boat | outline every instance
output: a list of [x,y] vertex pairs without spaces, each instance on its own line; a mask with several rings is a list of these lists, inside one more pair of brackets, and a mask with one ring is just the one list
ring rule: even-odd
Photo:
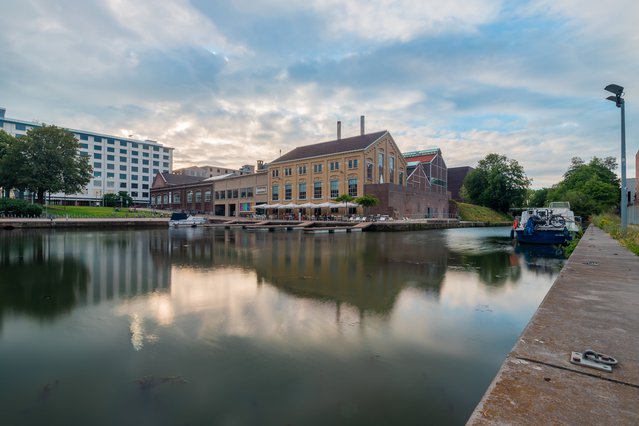
[[186,213],[173,213],[169,221],[169,226],[175,227],[186,226],[194,227],[205,224],[208,222],[206,218],[202,217],[195,217],[190,215]]
[[551,202],[548,207],[542,207],[528,208],[522,211],[520,220],[516,219],[515,220],[511,234],[519,243],[534,244],[557,245],[564,245],[568,243],[580,229],[578,219],[570,209],[570,202]]

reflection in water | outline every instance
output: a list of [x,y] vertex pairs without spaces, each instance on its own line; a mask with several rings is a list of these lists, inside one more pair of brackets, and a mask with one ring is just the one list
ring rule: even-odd
[[[561,261],[514,250],[500,235],[507,230],[491,229],[328,235],[308,235],[298,232],[252,233],[239,230],[186,229],[148,231],[16,233],[0,233],[0,310],[4,328],[0,338],[0,364],[16,366],[4,375],[5,387],[0,387],[0,400],[7,402],[9,423],[274,424],[457,424],[465,421],[561,267]],[[40,296],[50,294],[57,313],[48,315]],[[29,317],[52,319],[44,329],[28,322]],[[38,396],[53,383],[60,383],[45,401]]]

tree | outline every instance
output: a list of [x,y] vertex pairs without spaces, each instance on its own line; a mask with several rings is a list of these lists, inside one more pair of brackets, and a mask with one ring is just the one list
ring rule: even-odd
[[533,207],[544,207],[547,203],[547,196],[550,189],[545,187],[537,190],[531,190],[528,199],[528,206]]
[[364,195],[355,199],[355,202],[363,207],[366,215],[368,208],[375,206],[379,204],[379,199],[373,195],[368,194],[364,194]]
[[509,208],[523,206],[526,200],[527,190],[531,182],[526,176],[522,166],[515,160],[509,159],[505,156],[491,153],[479,162],[477,167],[466,176],[462,188],[462,196],[475,204],[481,205],[502,212],[507,212]]
[[16,142],[16,138],[2,130],[0,130],[0,186],[3,190],[5,198],[9,196],[9,191],[16,186],[17,180],[17,172],[16,167],[11,163],[14,156]]
[[103,206],[108,207],[128,207],[133,204],[133,200],[131,196],[125,191],[120,191],[116,194],[110,193],[104,195],[103,200]]
[[92,176],[92,169],[89,163],[88,156],[81,156],[79,152],[79,144],[72,133],[58,127],[45,125],[28,131],[26,137],[18,138],[11,160],[18,172],[18,180],[15,185],[18,189],[26,189],[35,193],[39,204],[44,204],[44,196],[46,192],[61,192],[68,194],[79,192],[88,184]]
[[587,165],[580,157],[574,157],[568,169],[564,175],[564,179],[549,190],[548,195],[548,201],[568,201],[576,215],[586,217],[612,209],[618,205],[620,197],[620,186],[619,179],[614,172],[617,166],[616,159],[612,157],[601,158],[593,157]]

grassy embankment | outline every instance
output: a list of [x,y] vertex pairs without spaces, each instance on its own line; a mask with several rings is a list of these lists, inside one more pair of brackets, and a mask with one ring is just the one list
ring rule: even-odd
[[628,225],[626,235],[622,235],[620,231],[620,218],[617,216],[609,214],[603,214],[592,217],[592,223],[619,241],[624,246],[637,255],[639,255],[639,226],[635,225]]
[[512,224],[513,218],[506,214],[500,213],[489,208],[481,206],[465,203],[457,202],[458,213],[462,221],[471,221],[495,223],[500,223],[502,222]]
[[48,205],[46,211],[47,216],[52,215],[56,217],[83,218],[145,218],[162,217],[163,215],[159,213],[147,210],[122,208],[123,209],[108,207],[71,206]]

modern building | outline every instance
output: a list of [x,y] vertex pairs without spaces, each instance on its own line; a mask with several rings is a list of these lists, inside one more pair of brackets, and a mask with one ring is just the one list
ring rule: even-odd
[[207,178],[216,176],[225,175],[233,173],[238,172],[238,170],[217,166],[192,166],[188,167],[174,170],[173,173],[177,175],[184,175],[196,177],[200,177]]
[[[58,204],[96,205],[100,204],[104,195],[121,191],[126,191],[132,197],[135,205],[149,205],[150,189],[154,176],[158,173],[171,173],[173,161],[173,148],[166,147],[156,141],[127,138],[83,130],[65,129],[74,134],[80,145],[80,154],[89,156],[89,162],[93,168],[93,177],[85,189],[78,194],[50,194],[46,196],[51,203]],[[0,128],[6,132],[17,137],[25,136],[28,130],[42,126],[42,123],[10,118],[5,117],[6,110],[0,107]]]
[[[409,176],[415,174],[414,179],[418,180],[422,178],[418,175],[423,175],[427,181],[423,183],[433,191],[445,193],[448,189],[447,181],[448,177],[447,167],[439,147],[425,150],[406,152],[401,155],[406,159],[408,166],[408,172]],[[420,170],[417,169],[420,164]]]

